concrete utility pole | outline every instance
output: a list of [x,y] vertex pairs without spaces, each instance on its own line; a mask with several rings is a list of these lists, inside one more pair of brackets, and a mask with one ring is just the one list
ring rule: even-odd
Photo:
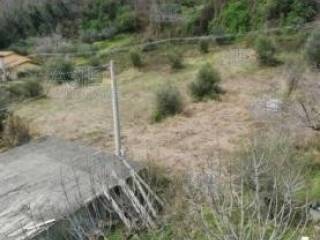
[[120,126],[120,117],[119,112],[118,93],[117,82],[115,78],[114,68],[114,64],[113,61],[110,61],[109,67],[111,79],[112,95],[113,118],[114,124],[114,131],[115,151],[115,155],[117,156],[121,156],[121,145]]

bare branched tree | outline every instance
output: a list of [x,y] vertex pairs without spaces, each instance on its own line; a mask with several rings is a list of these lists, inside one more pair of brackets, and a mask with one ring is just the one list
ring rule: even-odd
[[242,155],[240,163],[233,165],[234,171],[221,170],[211,169],[189,177],[189,183],[185,188],[188,209],[185,210],[189,217],[186,224],[190,226],[192,224],[197,231],[186,232],[184,236],[187,239],[193,239],[197,236],[201,236],[201,239],[228,240],[268,240],[287,239],[298,240],[307,222],[306,201],[301,202],[296,199],[296,195],[304,186],[303,170],[295,160],[290,147],[285,141],[273,141],[268,140],[261,144],[255,140],[246,153]]
[[313,77],[312,73],[306,74],[305,70],[297,65],[292,65],[287,72],[288,88],[287,92],[288,96],[293,95],[293,99],[297,102],[298,108],[296,109],[296,113],[303,123],[306,126],[316,131],[320,131],[320,109],[319,100],[320,94],[318,82]]

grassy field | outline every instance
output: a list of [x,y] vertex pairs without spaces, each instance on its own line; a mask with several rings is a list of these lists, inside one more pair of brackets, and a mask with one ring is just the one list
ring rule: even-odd
[[[146,65],[141,69],[130,67],[116,74],[119,84],[123,143],[128,153],[137,160],[156,159],[166,166],[178,169],[193,166],[200,166],[206,162],[207,157],[218,152],[222,154],[228,154],[234,151],[242,140],[266,124],[254,118],[251,109],[256,102],[265,97],[279,97],[284,68],[280,66],[275,68],[261,68],[257,63],[254,51],[239,44],[222,47],[213,46],[208,54],[201,54],[196,45],[185,45],[178,48],[184,54],[184,68],[180,70],[171,70],[166,57],[168,46],[144,54],[143,59]],[[66,85],[49,87],[47,98],[16,106],[16,113],[29,121],[34,135],[49,135],[53,134],[64,138],[82,141],[98,148],[106,148],[113,151],[112,124],[110,93],[110,80],[106,74],[103,80],[85,88],[71,88]],[[222,76],[222,87],[226,92],[219,101],[210,101],[199,103],[194,103],[189,96],[187,86],[196,76],[199,69],[204,63],[208,63],[216,68]],[[185,108],[182,114],[164,121],[158,124],[152,124],[151,119],[155,91],[160,87],[169,84],[177,86],[182,94]]]
[[[147,218],[140,209],[131,209],[137,213],[130,216],[129,204],[137,205],[132,195],[122,200],[121,188],[114,191],[124,215],[134,222],[134,229],[117,224],[109,227],[109,221],[100,218],[100,206],[87,208],[90,218],[83,221],[73,220],[72,229],[91,239],[174,240],[180,239],[297,240],[305,236],[318,240],[320,235],[320,222],[313,221],[311,214],[319,209],[320,189],[320,143],[319,32],[315,31],[320,25],[319,0],[217,1],[186,0],[182,1],[123,1],[104,0],[82,1],[60,0],[54,7],[46,0],[39,4],[35,1],[22,7],[4,6],[5,14],[0,23],[0,49],[7,48],[20,54],[29,56],[42,66],[40,71],[5,84],[0,94],[0,108],[6,109],[0,117],[0,152],[23,144],[31,139],[48,135],[81,143],[103,151],[115,152],[111,95],[111,81],[107,66],[110,60],[114,60],[119,91],[122,143],[126,158],[141,162],[145,168],[142,174],[151,187],[166,202],[153,219],[157,225],[145,224]],[[128,183],[135,194],[139,192],[131,178]],[[112,208],[121,216],[113,203]]]
[[[307,197],[309,202],[319,200],[319,134],[306,126],[291,108],[293,99],[289,99],[285,93],[288,86],[288,65],[294,60],[306,68],[306,64],[300,52],[282,51],[276,55],[282,64],[271,67],[260,66],[255,51],[246,44],[236,43],[232,45],[221,46],[213,45],[207,54],[200,53],[198,45],[194,44],[182,45],[164,45],[152,51],[142,52],[143,68],[131,67],[129,55],[125,52],[115,59],[120,101],[122,132],[122,142],[129,157],[135,160],[162,166],[168,176],[164,198],[170,200],[159,220],[159,229],[137,233],[128,237],[128,233],[121,226],[107,235],[106,239],[126,239],[159,240],[174,239],[188,235],[189,239],[205,239],[206,227],[201,225],[201,215],[194,214],[192,207],[196,204],[201,211],[211,211],[214,207],[204,200],[191,198],[181,185],[188,183],[193,173],[206,175],[209,171],[224,171],[217,182],[228,182],[228,172],[237,171],[233,160],[247,161],[252,155],[242,155],[254,137],[261,133],[263,137],[273,133],[280,137],[289,134],[294,145],[292,149],[294,157],[300,160],[308,170],[304,185],[308,188],[298,192],[294,199],[303,203]],[[69,84],[58,85],[50,83],[44,85],[48,96],[37,100],[14,104],[15,113],[29,123],[34,136],[53,135],[67,139],[79,141],[96,148],[114,152],[112,110],[109,73],[106,72],[86,87]],[[202,102],[194,102],[190,96],[188,86],[197,76],[199,70],[206,62],[221,74],[221,88],[225,91],[219,100],[209,100]],[[184,107],[182,113],[164,120],[159,123],[154,123],[151,118],[154,108],[155,94],[160,87],[169,85],[177,86],[182,95]],[[133,37],[124,36],[110,42],[98,43],[100,52],[106,52],[115,46],[124,46],[135,41]],[[174,48],[183,54],[183,69],[173,70],[170,66],[167,55]],[[319,74],[307,69],[303,77],[303,84],[313,83]],[[271,166],[274,170],[279,171],[281,176],[290,171],[282,166]],[[306,228],[309,236],[315,231],[310,223]],[[277,151],[269,160],[282,160]],[[275,101],[281,102],[279,111],[271,106]],[[235,217],[230,220],[237,224],[239,216],[236,209]],[[278,138],[267,143],[277,145]],[[191,223],[194,228],[189,232]],[[252,228],[259,227],[254,223]],[[200,217],[196,221],[194,216]]]

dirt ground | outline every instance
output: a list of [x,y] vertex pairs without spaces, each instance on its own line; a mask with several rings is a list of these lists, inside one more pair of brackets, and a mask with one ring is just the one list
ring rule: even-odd
[[[252,105],[264,96],[276,97],[279,93],[282,67],[274,68],[262,68],[258,67],[253,50],[245,49],[230,48],[203,56],[189,57],[185,60],[187,67],[179,72],[171,72],[167,65],[141,71],[129,69],[118,75],[120,91],[123,142],[126,152],[136,160],[153,160],[171,169],[181,169],[199,167],[224,155],[231,153],[248,140],[253,131],[266,124],[265,122],[255,119],[252,113]],[[81,141],[89,145],[102,149],[113,151],[113,137],[109,79],[105,78],[103,83],[81,89],[75,89],[64,86],[55,87],[50,89],[48,98],[17,107],[17,113],[30,121],[30,125],[35,135],[53,135],[68,139]],[[214,65],[220,72],[222,76],[222,87],[226,92],[219,101],[211,101],[200,103],[193,103],[187,95],[187,85],[195,77],[200,64],[208,62]],[[185,110],[182,114],[153,125],[150,120],[154,90],[159,86],[168,82],[176,84],[183,94],[185,101]]]

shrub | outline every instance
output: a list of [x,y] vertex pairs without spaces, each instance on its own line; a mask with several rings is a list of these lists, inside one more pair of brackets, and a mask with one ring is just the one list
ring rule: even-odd
[[300,26],[306,23],[307,22],[312,21],[317,14],[317,5],[316,1],[310,0],[301,1],[299,0],[294,0],[291,6],[291,11],[288,15],[286,21],[287,25],[300,25]]
[[257,38],[255,42],[255,48],[258,59],[261,65],[265,65],[270,66],[274,65],[278,62],[277,61],[275,57],[276,52],[276,48],[274,43],[273,40],[265,36],[261,36]]
[[220,45],[224,45],[232,43],[235,39],[235,38],[234,34],[226,34],[224,29],[222,26],[216,25],[216,22],[214,21],[213,20],[210,24],[210,34],[214,36],[217,44]]
[[204,39],[200,41],[199,44],[199,48],[200,52],[204,53],[208,53],[209,51],[209,44],[208,40],[204,40]]
[[[241,173],[243,182],[250,191],[259,191],[262,198],[261,199],[267,205],[270,201],[274,201],[273,196],[277,196],[277,200],[279,204],[284,204],[289,209],[284,209],[284,211],[299,211],[296,204],[302,206],[305,202],[306,191],[304,190],[306,177],[307,172],[308,172],[306,160],[302,161],[302,157],[295,146],[295,144],[291,136],[287,134],[272,133],[272,134],[257,135],[252,142],[242,154],[239,154],[240,158],[239,167],[236,167],[237,171],[240,171],[239,176]],[[281,171],[281,167],[287,169],[285,172]],[[302,193],[305,197],[300,198]],[[291,217],[298,217],[295,214]]]
[[100,31],[94,30],[84,30],[80,32],[80,40],[86,43],[92,43],[98,41],[109,39],[110,39],[115,36],[118,32],[118,30],[116,26],[110,26]]
[[49,68],[50,80],[52,80],[59,84],[61,84],[65,82],[69,82],[73,80],[72,72],[74,71],[74,67],[73,65],[69,60],[65,59],[57,59],[55,60],[49,64]]
[[[245,154],[237,154],[235,163],[231,162],[230,166],[222,167],[218,170],[226,174],[217,174],[217,166],[207,167],[205,172],[189,174],[183,184],[182,194],[187,204],[181,205],[182,216],[189,219],[183,224],[179,224],[179,229],[187,230],[192,224],[197,234],[183,234],[186,239],[242,239],[271,240],[283,236],[278,239],[297,239],[305,233],[304,225],[309,221],[307,207],[306,196],[298,197],[301,193],[307,196],[308,186],[304,179],[307,174],[303,161],[299,161],[295,153],[295,148],[280,140],[279,133],[276,138],[268,139],[262,144],[254,141]],[[262,140],[266,139],[267,136],[263,135]],[[176,200],[182,199],[181,194]],[[192,222],[188,221],[192,217]]]
[[81,43],[76,46],[76,50],[79,55],[79,56],[87,58],[91,57],[93,53],[97,51],[97,48],[92,44]]
[[9,94],[10,94],[10,98],[13,99],[22,98],[24,94],[23,88],[21,83],[13,83],[9,85],[6,89]]
[[96,67],[100,65],[101,63],[101,61],[99,57],[95,55],[96,56],[91,56],[93,57],[89,58],[89,63],[88,61],[89,65],[90,65],[94,67]]
[[20,145],[29,141],[31,138],[28,125],[25,124],[23,120],[19,117],[12,114],[10,114],[5,122],[5,124],[3,134],[3,140],[4,144],[8,147],[12,147]]
[[143,63],[141,54],[138,50],[134,50],[130,52],[130,56],[131,62],[133,66],[138,68],[142,67]]
[[4,121],[7,117],[8,111],[7,113],[8,102],[8,98],[9,98],[7,93],[4,89],[0,89],[0,132],[2,132],[3,128]]
[[184,32],[194,35],[204,35],[208,34],[208,30],[210,21],[214,18],[214,11],[215,13],[214,7],[212,3],[205,3],[200,7],[194,8],[194,11],[186,16],[184,30]]
[[300,1],[302,0],[294,0],[290,1],[286,0],[269,0],[265,6],[264,13],[267,20],[274,20],[278,19],[278,20],[282,18],[282,20],[285,24],[290,25],[302,24],[310,21],[314,18],[317,13],[317,6],[316,1],[310,0]]
[[196,80],[192,82],[189,86],[190,93],[192,98],[196,101],[201,101],[208,98],[211,99],[217,99],[220,93],[222,93],[222,89],[218,85],[221,80],[219,73],[209,64],[204,64],[201,68],[198,73]]
[[169,116],[172,116],[181,112],[183,108],[182,99],[181,95],[177,88],[175,87],[170,86],[166,86],[161,88],[156,92],[155,103],[155,109],[153,115],[153,121],[158,122]]
[[196,1],[194,0],[182,0],[181,3],[182,6],[191,7],[193,7],[195,5]]
[[307,59],[310,64],[320,69],[320,29],[317,29],[311,34],[307,41],[305,49],[305,54]]
[[179,69],[183,68],[183,59],[182,54],[176,51],[173,51],[168,54],[168,58],[170,63],[171,68],[174,69]]
[[297,49],[300,49],[304,47],[307,41],[309,34],[303,31],[297,32],[299,33],[292,33],[294,34],[284,32],[280,35],[276,36],[275,39],[277,46],[284,50],[289,51],[297,51]]
[[243,32],[248,32],[251,28],[251,21],[250,23],[251,17],[250,8],[248,5],[248,1],[246,0],[238,0],[234,1],[229,1],[224,10],[221,17],[222,17],[222,21],[223,23],[229,31],[230,32],[234,33]]
[[39,97],[43,96],[44,92],[44,90],[42,84],[37,80],[28,80],[23,83],[24,91],[25,94],[24,95],[25,98],[30,98]]
[[7,109],[4,107],[0,109],[0,135],[3,130],[4,126],[4,122],[7,117]]
[[31,98],[40,97],[44,95],[44,90],[39,80],[25,80],[22,82],[12,84],[7,87],[7,90],[12,98],[19,99],[24,99]]
[[136,29],[136,24],[137,20],[135,12],[131,9],[127,7],[122,7],[122,8],[118,16],[117,17],[116,21],[119,32],[134,32]]
[[24,55],[25,56],[29,54],[28,47],[29,47],[24,41],[20,41],[16,43],[15,43],[11,45],[10,44],[9,50],[12,51],[13,51],[21,55]]
[[21,71],[17,73],[17,77],[18,79],[25,78],[35,77],[36,75],[36,77],[40,76],[40,70],[34,69],[32,70]]

